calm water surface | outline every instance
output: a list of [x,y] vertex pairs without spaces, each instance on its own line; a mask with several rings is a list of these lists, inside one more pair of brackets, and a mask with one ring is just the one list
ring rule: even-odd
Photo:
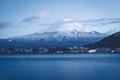
[[120,80],[120,54],[52,54],[40,55],[35,54],[37,55],[0,55],[0,80]]

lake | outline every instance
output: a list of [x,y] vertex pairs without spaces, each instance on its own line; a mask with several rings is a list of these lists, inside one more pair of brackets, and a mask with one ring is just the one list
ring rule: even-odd
[[34,54],[28,55],[30,54],[20,55],[9,55],[1,54],[0,57],[0,80],[120,80],[120,54],[38,54],[32,55]]

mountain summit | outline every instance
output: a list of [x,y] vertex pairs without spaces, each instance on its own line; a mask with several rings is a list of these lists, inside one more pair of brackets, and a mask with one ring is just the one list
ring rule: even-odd
[[87,28],[78,22],[68,21],[64,21],[66,22],[56,23],[53,24],[49,26],[51,27],[49,27],[44,31],[47,32],[51,32],[55,31],[60,32],[67,32],[74,31],[83,32],[90,33],[88,32],[93,32],[93,31]]

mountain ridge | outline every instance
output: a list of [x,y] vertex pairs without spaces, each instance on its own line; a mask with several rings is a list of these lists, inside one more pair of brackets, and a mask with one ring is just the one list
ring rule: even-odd
[[5,39],[4,38],[2,43],[0,39],[1,44],[5,45],[3,44],[5,44],[9,46],[11,46],[15,45],[15,44],[19,46],[20,45],[22,45],[21,43],[23,43],[23,47],[24,46],[28,46],[26,45],[30,46],[34,46],[34,45],[38,47],[42,47],[40,46],[47,47],[53,47],[58,46],[65,47],[63,46],[67,47],[74,46],[74,45],[81,46],[85,44],[91,43],[101,40],[104,36],[103,34],[97,33],[99,34],[93,33],[82,33],[82,34],[78,32],[77,32],[73,34],[72,32],[67,34],[68,33],[61,33],[61,34],[57,32],[48,32],[44,33],[37,33],[20,37]]

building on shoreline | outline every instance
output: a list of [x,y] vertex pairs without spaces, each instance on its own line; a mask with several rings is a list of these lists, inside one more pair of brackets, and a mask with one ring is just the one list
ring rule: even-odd
[[35,54],[33,53],[38,54],[53,53],[59,53],[57,54],[66,53],[74,53],[72,54],[77,53],[77,54],[88,53],[120,53],[120,48],[111,49],[109,48],[99,48],[91,49],[84,47],[80,47],[75,46],[71,47],[66,48],[68,47],[65,48],[63,47],[59,47],[47,48],[43,47],[35,48],[28,47],[24,48],[0,48],[0,53],[17,53],[24,54],[26,53],[31,54]]

